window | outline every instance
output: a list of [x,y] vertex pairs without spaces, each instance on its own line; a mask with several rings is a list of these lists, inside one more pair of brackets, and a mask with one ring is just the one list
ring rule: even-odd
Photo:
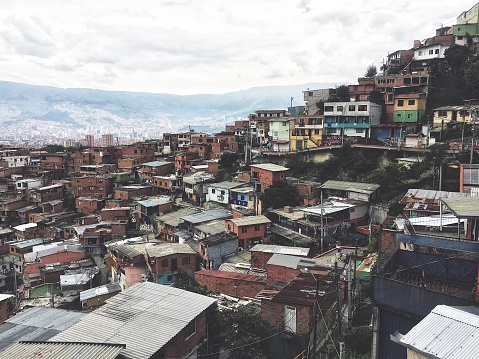
[[356,129],[356,133],[363,133],[364,131],[364,129]]
[[356,110],[356,106],[354,105],[349,105],[348,109],[350,110],[348,111],[355,111]]
[[162,267],[168,267],[168,259],[163,259],[162,262]]
[[182,257],[182,264],[185,265],[189,265],[190,263],[190,257]]
[[435,54],[439,54],[439,49],[436,49],[435,52]]
[[407,117],[408,119],[413,118],[413,114],[409,113],[408,115],[407,113]]
[[423,55],[423,51],[421,49],[419,52],[419,56],[422,56]]
[[403,107],[404,105],[404,100],[398,100],[397,105],[399,107]]
[[247,233],[247,227],[246,226],[242,226],[241,228],[241,232],[244,234]]
[[282,124],[283,126],[287,126],[285,125],[288,123],[284,122]]
[[213,194],[215,194],[215,189],[212,189],[211,192]]
[[394,84],[395,80],[394,78],[388,78],[387,81],[387,83],[391,83]]
[[432,50],[429,50],[429,54],[431,55],[434,54],[434,50],[430,49]]
[[343,106],[337,106],[336,109],[337,112],[342,112],[343,110]]
[[325,106],[324,109],[325,112],[333,112],[334,110],[333,111],[333,106]]
[[227,227],[228,230],[231,231],[231,224],[228,224]]
[[171,275],[167,275],[167,280],[168,282],[172,282],[173,280],[173,276]]
[[408,106],[414,106],[415,104],[415,100],[408,100]]
[[438,116],[441,117],[447,117],[447,111],[438,111]]
[[367,111],[367,105],[358,105],[358,111]]
[[319,129],[315,129],[314,131],[315,135],[319,135]]
[[183,330],[185,340],[186,340],[194,334],[195,334],[196,330],[196,318],[189,323],[187,325]]
[[387,101],[389,102],[393,101],[393,94],[387,94]]
[[258,224],[256,224],[254,228],[255,231],[259,231],[260,229],[260,225]]

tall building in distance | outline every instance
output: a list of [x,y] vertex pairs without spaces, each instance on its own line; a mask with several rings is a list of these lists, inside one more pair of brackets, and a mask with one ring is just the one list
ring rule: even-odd
[[95,144],[95,139],[93,135],[86,135],[86,140],[88,148],[89,147],[93,147]]
[[114,146],[114,139],[113,134],[103,134],[101,138],[101,146],[104,147],[110,147]]

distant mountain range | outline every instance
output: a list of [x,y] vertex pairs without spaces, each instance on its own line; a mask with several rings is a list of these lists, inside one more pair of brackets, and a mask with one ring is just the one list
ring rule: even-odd
[[75,130],[102,127],[104,131],[122,132],[122,128],[131,130],[164,132],[185,130],[190,126],[198,131],[205,130],[212,132],[224,129],[224,125],[232,123],[239,117],[245,117],[256,110],[269,109],[286,109],[291,103],[291,96],[293,105],[303,105],[302,90],[332,87],[336,85],[315,83],[291,86],[258,87],[224,94],[177,95],[148,93],[107,91],[91,89],[66,89],[44,86],[39,86],[0,81],[0,128],[11,133],[18,131],[19,126],[25,131],[40,134],[47,128],[61,128],[67,130]]

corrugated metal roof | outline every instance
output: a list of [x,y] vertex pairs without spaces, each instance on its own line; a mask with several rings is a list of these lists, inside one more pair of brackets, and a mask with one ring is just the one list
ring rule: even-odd
[[256,251],[264,252],[269,253],[275,253],[291,255],[302,256],[308,256],[310,249],[308,248],[298,247],[294,247],[275,245],[262,244],[258,244],[256,245],[250,249],[251,252]]
[[121,287],[119,283],[118,282],[114,282],[112,283],[108,283],[108,284],[93,288],[80,292],[80,301],[88,300],[88,299],[107,294],[121,291]]
[[[309,246],[313,240],[312,238],[299,234],[299,233],[287,228],[279,227],[281,226],[272,225],[270,228],[270,232],[274,234],[282,237],[287,239],[292,242],[295,246],[297,244]],[[294,247],[286,247],[289,248],[296,248]]]
[[212,209],[214,210],[209,210],[199,213],[185,216],[181,217],[185,222],[189,222],[193,224],[198,224],[214,220],[224,219],[233,217],[231,211],[226,210],[222,209]]
[[14,227],[12,228],[19,231],[23,231],[22,232],[29,228],[37,227],[37,223],[27,223],[23,224]]
[[140,166],[158,167],[166,165],[172,164],[172,162],[156,161],[151,161],[153,162],[148,162],[140,164]]
[[26,340],[35,341],[47,340],[64,330],[79,322],[86,314],[85,313],[70,311],[63,309],[47,307],[34,307],[25,310],[10,318],[0,325],[0,352],[20,340]]
[[199,210],[192,208],[187,208],[183,209],[180,209],[180,210],[156,217],[156,220],[160,221],[173,227],[178,227],[178,226],[181,221],[181,217],[191,215],[199,212],[197,211]]
[[90,343],[64,343],[42,342],[22,342],[13,345],[5,351],[0,353],[0,359],[23,358],[61,359],[112,359],[116,358],[124,348],[124,345],[116,344]]
[[218,269],[218,271],[236,273],[248,274],[253,275],[264,277],[267,276],[266,271],[262,270],[247,268],[246,269],[244,265],[242,266],[238,266],[237,264],[233,263],[222,263]]
[[193,227],[196,229],[201,232],[211,234],[211,235],[218,234],[224,232],[225,232],[225,220],[216,220],[218,221],[213,221]]
[[243,186],[246,184],[243,182],[238,182],[226,181],[222,181],[224,182],[214,183],[208,184],[208,187],[214,188],[227,189],[232,189],[238,187]]
[[154,258],[163,257],[175,254],[197,254],[190,246],[186,244],[174,243],[159,243],[157,244],[150,244],[144,247],[149,257]]
[[126,349],[121,353],[122,357],[136,359],[149,358],[172,339],[176,335],[190,322],[215,302],[212,298],[172,287],[147,282],[137,284],[107,300],[105,305],[87,315],[77,324],[54,337],[50,341],[72,341],[118,343],[126,343]]
[[452,307],[444,305],[438,305],[420,322],[398,341],[404,345],[415,351],[423,354],[429,357],[438,358],[458,359],[467,358],[479,358],[479,348],[478,344],[479,330],[479,316],[460,309],[462,307]]
[[25,240],[20,242],[14,243],[11,244],[14,245],[18,248],[24,248],[32,246],[39,245],[44,243],[44,240],[41,238],[37,238],[35,239]]
[[231,220],[235,225],[240,226],[252,225],[270,223],[272,222],[265,216],[263,215],[259,215],[257,216],[249,216],[231,219]]
[[331,263],[321,259],[308,258],[308,259],[298,256],[288,255],[276,253],[267,261],[267,265],[274,265],[281,266],[294,269],[297,269],[305,267],[329,267],[327,268],[333,267]]
[[251,164],[250,167],[252,167],[270,171],[274,172],[285,171],[289,170],[289,168],[270,163],[266,163],[262,164]]
[[359,192],[361,193],[370,194],[380,188],[380,185],[376,184],[367,183],[353,182],[342,181],[332,180],[327,180],[320,188],[327,189],[339,190]]
[[258,275],[253,273],[235,272],[226,271],[212,270],[202,270],[199,275],[205,275],[210,277],[219,278],[223,278],[240,280],[250,282],[256,282],[260,283],[262,282],[266,282],[266,275]]
[[479,197],[475,196],[470,197],[457,199],[455,198],[445,198],[441,199],[451,211],[453,211],[456,216],[462,218],[475,218],[479,217]]
[[0,294],[0,302],[8,299],[13,297],[13,295],[11,294]]

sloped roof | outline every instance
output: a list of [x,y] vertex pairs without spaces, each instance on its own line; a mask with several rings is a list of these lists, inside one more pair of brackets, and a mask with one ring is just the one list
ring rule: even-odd
[[289,168],[271,163],[266,163],[262,164],[251,164],[250,167],[254,167],[257,168],[274,172],[280,172],[289,170]]
[[266,216],[262,215],[257,215],[259,216],[249,216],[231,219],[231,222],[238,226],[254,225],[258,224],[262,224],[271,223],[271,222]]
[[421,321],[399,340],[401,344],[429,358],[479,358],[479,347],[477,343],[479,335],[479,315],[471,313],[467,310],[462,310],[469,307],[452,307],[444,305],[438,305]]
[[121,287],[119,283],[118,282],[114,282],[112,283],[108,283],[108,284],[93,288],[80,292],[80,301],[88,300],[88,299],[107,294],[121,291]]
[[213,209],[202,212],[181,217],[185,222],[189,222],[193,224],[199,224],[204,223],[210,221],[228,218],[232,217],[232,212],[224,209]]
[[464,198],[445,198],[441,199],[444,204],[459,218],[475,218],[479,217],[479,197],[475,196]]
[[48,342],[21,342],[13,345],[5,351],[0,353],[0,359],[23,358],[61,359],[95,359],[99,358],[106,359],[116,359],[125,346],[120,344],[86,343],[78,343],[64,342],[60,343]]
[[308,256],[310,249],[308,248],[298,247],[294,247],[275,245],[261,244],[257,244],[250,249],[251,252],[256,251],[264,252],[269,253],[276,253],[292,255],[300,256],[304,256],[304,257]]
[[0,352],[20,340],[40,341],[47,340],[64,330],[75,324],[87,314],[58,308],[44,307],[33,307],[23,311],[8,319],[0,325]]
[[115,343],[125,343],[126,347],[121,354],[124,358],[138,359],[149,358],[165,345],[188,325],[195,318],[215,302],[212,298],[172,287],[149,282],[144,282],[135,285],[128,289],[107,300],[106,304],[85,316],[81,321],[67,330],[53,337],[51,341],[60,342],[65,341]]
[[144,247],[149,257],[156,258],[163,257],[176,254],[197,254],[190,246],[186,244],[174,243],[160,243],[158,244],[151,244]]
[[358,192],[360,193],[371,194],[375,191],[381,187],[377,184],[366,183],[354,182],[343,181],[331,180],[327,180],[320,188],[327,189],[338,190]]

